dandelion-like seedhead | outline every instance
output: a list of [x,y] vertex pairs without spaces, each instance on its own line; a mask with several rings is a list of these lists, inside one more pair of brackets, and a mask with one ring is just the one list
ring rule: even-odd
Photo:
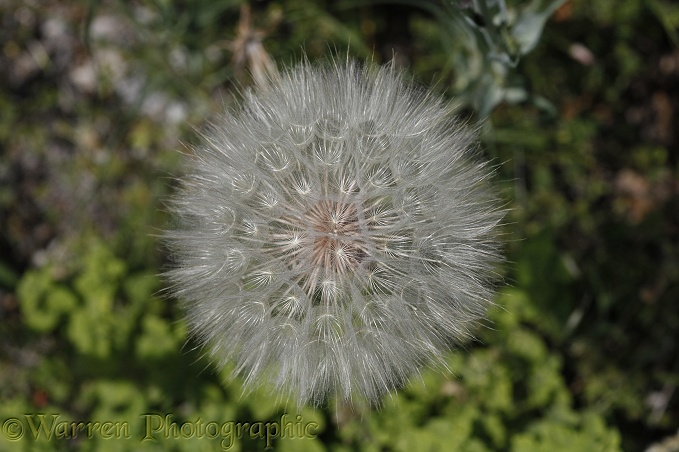
[[300,404],[322,402],[334,396],[348,401],[358,396],[373,402],[400,386],[423,366],[442,362],[447,351],[470,334],[470,329],[484,316],[492,296],[495,265],[499,258],[496,227],[503,217],[488,182],[490,170],[479,161],[475,132],[456,121],[441,101],[411,85],[392,64],[373,70],[352,62],[321,65],[302,64],[280,76],[265,91],[247,94],[241,110],[227,113],[214,120],[190,159],[191,166],[171,204],[179,224],[165,235],[176,264],[167,274],[171,292],[183,301],[192,331],[220,364],[233,363],[235,375],[243,375],[247,389],[266,381]]

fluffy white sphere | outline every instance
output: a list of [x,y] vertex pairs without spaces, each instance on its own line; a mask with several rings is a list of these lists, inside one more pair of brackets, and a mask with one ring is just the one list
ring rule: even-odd
[[192,331],[222,365],[231,361],[249,388],[267,382],[298,403],[321,403],[333,396],[348,400],[358,396],[373,402],[401,385],[424,365],[436,363],[483,318],[492,296],[494,264],[499,260],[496,227],[503,217],[488,182],[489,170],[478,159],[475,133],[455,120],[440,101],[409,83],[392,65],[372,70],[353,63],[333,62],[319,67],[304,63],[282,75],[265,91],[247,95],[241,110],[215,118],[190,160],[191,166],[171,204],[179,223],[165,235],[176,265],[167,273],[171,292],[183,301]]

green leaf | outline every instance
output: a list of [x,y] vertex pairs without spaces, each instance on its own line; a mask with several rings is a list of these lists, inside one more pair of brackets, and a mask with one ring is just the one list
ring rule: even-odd
[[526,54],[533,50],[538,43],[544,27],[549,17],[567,0],[553,0],[541,9],[543,0],[534,0],[529,7],[521,12],[516,22],[512,28],[511,33],[518,44],[522,55]]
[[41,269],[28,271],[19,282],[17,291],[25,323],[32,329],[38,332],[44,333],[52,331],[57,327],[60,319],[75,308],[78,303],[77,297],[69,290],[53,281],[50,268],[46,267]]
[[166,320],[154,315],[146,315],[142,321],[142,332],[136,343],[136,353],[140,360],[153,359],[161,359],[169,355],[177,353],[184,340],[184,335],[172,330],[170,323]]

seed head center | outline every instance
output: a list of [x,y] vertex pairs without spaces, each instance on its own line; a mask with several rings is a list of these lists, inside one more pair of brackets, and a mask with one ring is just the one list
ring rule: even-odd
[[309,210],[305,215],[309,225],[314,233],[314,238],[311,255],[312,265],[323,267],[327,273],[343,274],[359,265],[367,254],[363,241],[360,237],[361,231],[357,209],[354,204],[334,201],[321,201]]

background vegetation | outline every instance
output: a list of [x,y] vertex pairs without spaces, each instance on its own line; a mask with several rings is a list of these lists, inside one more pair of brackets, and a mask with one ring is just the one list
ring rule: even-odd
[[[12,440],[0,430],[0,450],[221,450],[218,438],[142,441],[142,413],[172,413],[176,421],[267,422],[289,413],[320,424],[316,439],[277,439],[275,450],[613,451],[618,450],[679,450],[679,62],[679,5],[668,0],[568,1],[508,1],[506,17],[498,1],[486,2],[491,10],[473,10],[474,2],[372,2],[316,0],[258,1],[220,0],[163,0],[109,1],[3,0],[0,11],[0,422],[27,413],[59,413],[65,421],[130,421],[133,439]],[[173,190],[173,176],[182,173],[180,151],[196,138],[193,128],[232,102],[272,58],[280,66],[297,62],[304,51],[311,60],[339,51],[381,62],[393,57],[422,83],[444,94],[472,122],[490,113],[483,130],[484,149],[497,165],[497,180],[512,209],[507,230],[506,286],[500,290],[490,325],[478,331],[479,340],[450,355],[451,375],[426,373],[387,401],[381,411],[351,412],[342,407],[294,410],[262,394],[241,398],[239,382],[223,384],[223,374],[197,351],[174,300],[163,299],[158,273],[168,258],[154,235],[168,223],[161,201]],[[237,438],[231,450],[263,450],[263,439]]]

